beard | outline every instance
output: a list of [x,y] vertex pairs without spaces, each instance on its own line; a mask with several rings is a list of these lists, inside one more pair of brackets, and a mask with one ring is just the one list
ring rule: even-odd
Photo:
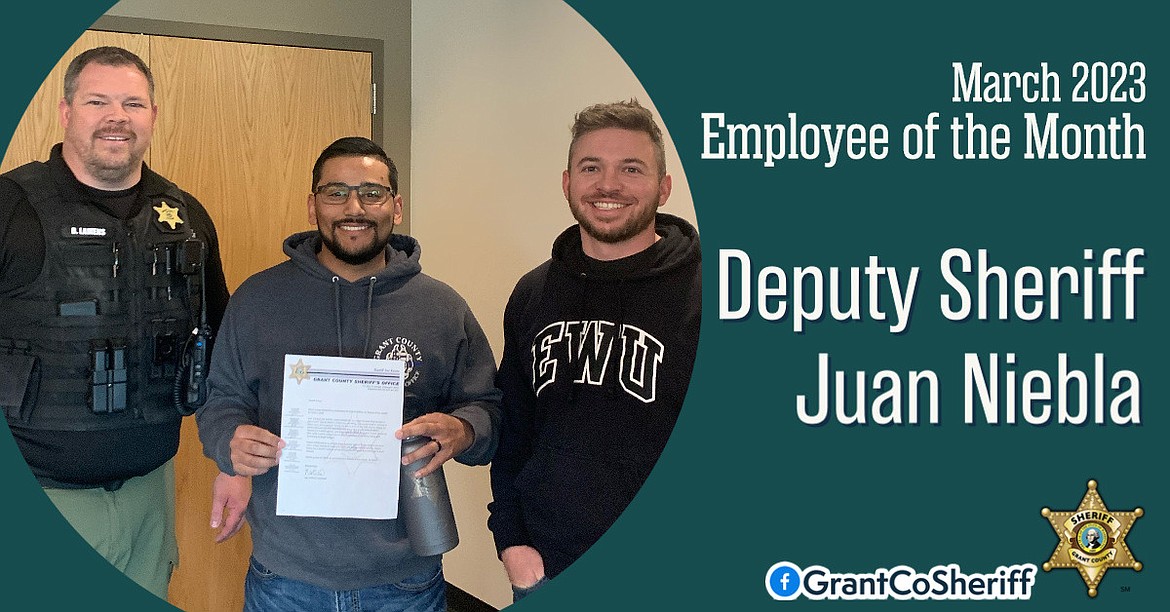
[[[601,243],[612,244],[620,243],[630,239],[654,225],[660,199],[656,196],[653,201],[634,204],[629,207],[635,210],[623,223],[615,227],[607,228],[595,224],[584,211],[592,205],[579,198],[573,197],[574,204],[570,206],[571,213],[587,235]],[[600,195],[597,199],[605,199],[605,195]]]
[[134,159],[128,159],[122,162],[112,161],[97,155],[91,155],[82,160],[90,175],[101,181],[108,183],[119,183],[127,179],[141,162],[134,163]]
[[87,147],[80,148],[79,152],[82,163],[90,175],[99,180],[108,183],[119,183],[124,181],[141,167],[145,152],[136,150],[136,137],[132,134],[120,134],[127,135],[130,139],[128,149],[124,154],[99,150],[99,145],[95,141],[103,134],[99,133],[89,142]]
[[363,246],[350,247],[337,240],[336,235],[338,226],[347,222],[343,220],[334,223],[331,227],[331,231],[318,230],[323,246],[334,256],[339,260],[349,265],[357,266],[366,264],[378,256],[383,256],[392,235],[392,228],[383,236],[376,224],[371,226],[375,234],[373,240]]

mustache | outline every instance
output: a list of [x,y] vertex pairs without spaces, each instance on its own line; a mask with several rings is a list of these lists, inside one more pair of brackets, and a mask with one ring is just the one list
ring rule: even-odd
[[117,136],[130,138],[132,139],[136,137],[134,133],[131,131],[120,129],[107,129],[98,130],[94,134],[95,137]]
[[617,191],[606,191],[598,190],[586,195],[582,199],[586,201],[611,201],[621,203],[634,203],[633,199],[628,197],[619,195],[621,193]]

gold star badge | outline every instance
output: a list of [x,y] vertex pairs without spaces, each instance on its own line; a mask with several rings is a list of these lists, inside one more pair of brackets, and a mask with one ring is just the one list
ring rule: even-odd
[[158,222],[168,224],[171,230],[176,229],[177,225],[185,222],[178,215],[179,209],[169,206],[165,201],[161,201],[159,206],[152,207],[158,214]]
[[1095,598],[1098,585],[1110,567],[1129,568],[1141,572],[1142,563],[1135,560],[1125,538],[1138,518],[1143,517],[1144,511],[1140,507],[1128,512],[1110,512],[1097,491],[1097,482],[1089,479],[1087,491],[1076,511],[1053,511],[1045,507],[1040,512],[1050,523],[1060,542],[1047,562],[1041,566],[1046,573],[1054,568],[1076,568],[1088,588],[1088,595]]
[[289,365],[291,372],[289,378],[297,380],[298,385],[305,379],[309,377],[309,371],[312,367],[303,363],[303,359],[299,359],[297,363]]

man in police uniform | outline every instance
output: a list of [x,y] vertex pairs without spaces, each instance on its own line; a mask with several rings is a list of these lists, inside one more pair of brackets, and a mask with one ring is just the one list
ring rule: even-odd
[[174,531],[174,456],[178,448],[181,416],[200,404],[198,377],[212,328],[218,326],[228,295],[212,220],[197,199],[143,165],[157,115],[151,71],[137,55],[116,47],[101,47],[79,54],[68,67],[58,113],[66,134],[45,162],[33,162],[0,176],[0,399],[10,431],[30,468],[60,512],[95,549],[136,582],[164,599],[177,552]]

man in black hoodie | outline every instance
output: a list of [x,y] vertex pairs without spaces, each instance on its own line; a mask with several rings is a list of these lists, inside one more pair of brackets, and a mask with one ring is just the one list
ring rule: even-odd
[[575,116],[567,168],[562,177],[563,192],[578,223],[555,240],[551,259],[521,278],[510,298],[504,316],[505,347],[496,383],[504,395],[500,445],[491,467],[493,498],[488,523],[517,598],[523,597],[565,569],[599,539],[632,500],[661,453],[681,409],[695,359],[701,307],[701,259],[697,231],[682,219],[656,212],[670,196],[672,180],[665,170],[663,135],[648,110],[632,101],[590,106]]

